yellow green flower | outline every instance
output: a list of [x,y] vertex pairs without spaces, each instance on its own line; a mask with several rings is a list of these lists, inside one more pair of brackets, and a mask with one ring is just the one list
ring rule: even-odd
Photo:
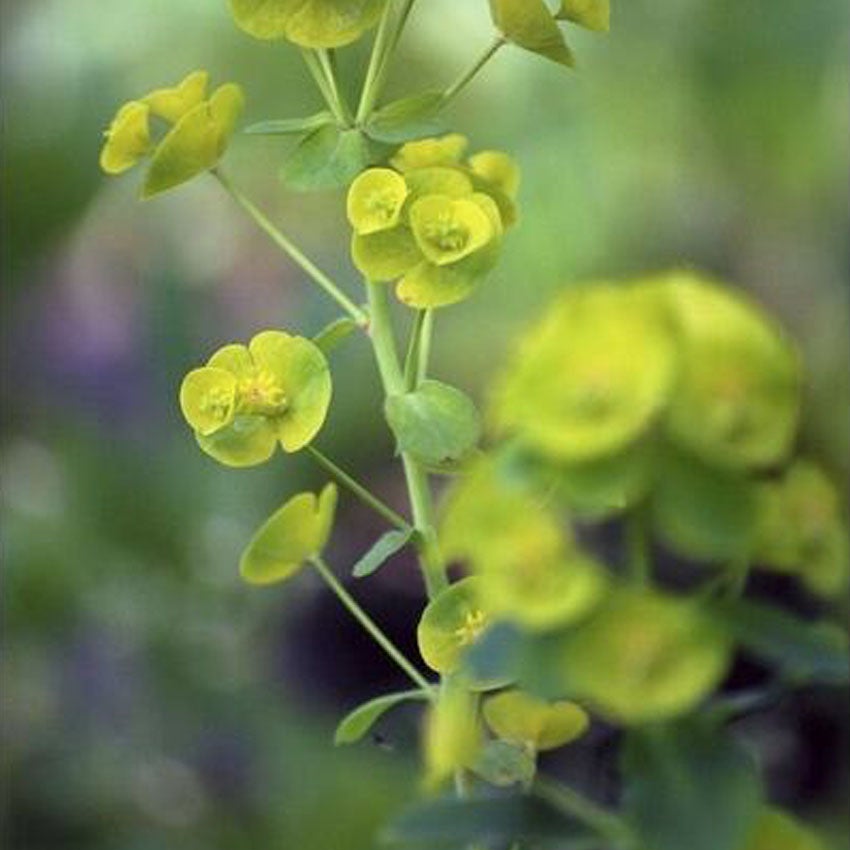
[[507,155],[493,151],[480,152],[465,163],[462,159],[468,143],[464,136],[454,134],[415,141],[403,145],[391,161],[392,168],[369,168],[352,183],[347,200],[348,217],[354,231],[351,244],[352,258],[359,271],[371,282],[395,282],[398,299],[415,308],[447,306],[467,298],[498,261],[504,229],[516,221],[515,198],[519,182],[518,170]]
[[575,703],[567,700],[548,702],[518,690],[509,690],[487,698],[483,706],[483,716],[488,726],[500,739],[514,743],[534,751],[542,751],[559,748],[575,740],[584,734],[589,726],[589,718],[586,712]]
[[801,459],[794,462],[780,478],[763,483],[758,490],[757,539],[754,560],[757,565],[783,572],[795,574],[814,592],[827,597],[841,595],[850,580],[850,542],[845,511],[836,487],[824,472],[813,462]]
[[758,817],[754,828],[743,850],[825,850],[825,844],[807,827],[788,813],[772,807],[764,807]]
[[499,433],[515,435],[539,454],[555,462],[580,463],[618,454],[645,435],[662,414],[670,399],[677,368],[676,342],[664,307],[633,286],[599,283],[571,289],[550,307],[542,321],[524,336],[514,361],[498,386],[490,416]]
[[309,340],[277,331],[265,331],[255,336],[247,346],[236,344],[226,346],[215,353],[204,367],[192,371],[185,377],[180,390],[181,408],[202,449],[222,464],[238,467],[256,465],[269,459],[279,443],[286,452],[295,452],[309,443],[324,423],[331,396],[331,380],[327,362],[320,349]]
[[729,640],[695,603],[647,591],[625,589],[612,594],[595,612],[564,639],[560,660],[565,685],[571,694],[587,702],[612,721],[625,724],[634,724],[666,720],[690,711],[722,681],[730,664],[731,648]]
[[308,492],[298,494],[290,499],[269,518],[257,531],[242,555],[240,562],[240,574],[245,581],[252,584],[264,585],[286,580],[299,571],[309,559],[320,555],[331,533],[337,500],[337,488],[332,483],[325,486],[319,495]]
[[[142,188],[142,198],[149,198],[183,183],[197,175],[214,168],[224,153],[244,104],[244,95],[236,84],[224,84],[206,98],[208,75],[205,71],[195,71],[174,87],[158,89],[139,99],[122,105],[107,132],[100,158],[101,169],[110,174],[119,174],[150,157],[150,162]],[[158,141],[153,141],[151,133],[151,115],[170,126]]]
[[258,39],[286,39],[303,47],[312,48],[332,48],[344,46],[356,40],[377,22],[387,0],[230,0],[230,8],[237,25],[247,33]]
[[668,302],[676,324],[680,356],[680,376],[667,413],[666,430],[673,440],[711,463],[738,469],[763,468],[780,462],[789,454],[796,434],[800,404],[800,365],[796,350],[784,333],[756,307],[730,290],[691,273],[681,272],[647,285]]

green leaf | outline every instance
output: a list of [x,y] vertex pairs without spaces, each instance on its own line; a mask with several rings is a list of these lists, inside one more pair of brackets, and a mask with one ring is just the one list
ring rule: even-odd
[[426,848],[455,848],[478,844],[510,846],[512,842],[527,841],[557,840],[560,847],[569,846],[569,842],[586,841],[596,835],[579,822],[568,817],[547,803],[536,798],[521,796],[500,796],[489,799],[439,799],[410,808],[394,821],[385,831],[382,837],[385,843]]
[[533,752],[522,746],[503,740],[492,740],[485,744],[471,768],[476,774],[489,783],[498,787],[506,787],[517,784],[528,787],[533,780],[536,770],[536,760]]
[[327,325],[323,328],[312,338],[312,342],[326,355],[352,334],[358,327],[357,322],[348,317],[340,317]]
[[300,135],[326,126],[336,122],[331,112],[322,111],[313,115],[301,118],[268,120],[255,123],[247,127],[243,132],[252,135]]
[[366,134],[380,142],[395,144],[439,134],[445,130],[444,124],[437,119],[443,104],[443,93],[439,91],[428,91],[397,100],[383,107],[375,112],[365,129]]
[[386,418],[396,438],[399,450],[410,454],[422,462],[435,465],[461,458],[477,444],[481,431],[480,418],[473,402],[460,390],[434,380],[426,380],[413,392],[387,398],[385,408]]
[[376,158],[375,150],[366,137],[358,130],[340,130],[336,125],[327,125],[315,130],[300,142],[282,168],[280,177],[288,187],[301,191],[308,191],[339,188],[347,185]]
[[385,695],[372,699],[355,708],[340,721],[335,732],[334,741],[335,745],[355,743],[360,740],[385,713],[400,703],[411,700],[428,700],[428,695],[422,690],[412,690]]
[[737,472],[709,466],[692,456],[672,451],[667,451],[659,464],[656,487],[651,497],[651,509],[654,527],[660,538],[676,552],[685,557],[716,562],[748,560],[754,545],[756,526],[757,494],[753,480]]
[[625,806],[627,815],[641,840],[641,845],[661,850],[740,850],[752,828],[759,813],[762,797],[761,785],[750,757],[728,733],[707,724],[690,721],[666,727],[650,727],[629,733],[623,755],[623,770],[625,781]]
[[720,621],[744,647],[756,655],[777,666],[783,677],[796,683],[806,682],[843,685],[850,681],[850,657],[847,632],[839,625],[828,622],[807,622],[774,607],[743,600],[715,602],[714,611]]
[[508,40],[525,49],[536,53],[568,67],[574,66],[574,59],[552,14],[543,0],[490,0],[491,13],[495,24]]
[[352,569],[352,576],[359,578],[370,576],[375,572],[394,554],[404,547],[413,537],[415,530],[412,528],[404,530],[391,530],[382,535],[373,545],[357,562]]
[[337,498],[337,490],[335,484],[327,484],[318,496],[310,492],[300,493],[290,499],[259,528],[245,550],[240,561],[240,573],[245,581],[252,584],[269,584],[285,580],[297,573],[307,560],[320,554],[330,535],[334,517]]

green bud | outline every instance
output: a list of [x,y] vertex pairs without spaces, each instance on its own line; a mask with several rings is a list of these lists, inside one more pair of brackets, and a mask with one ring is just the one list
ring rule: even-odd
[[132,101],[122,105],[105,134],[106,140],[100,154],[100,167],[108,174],[117,175],[131,168],[147,155],[151,148],[151,142],[149,126],[149,108],[144,102]]
[[332,48],[344,46],[356,40],[377,22],[387,0],[230,0],[230,8],[237,25],[251,36],[260,39],[286,39],[305,48]]
[[559,748],[575,740],[584,734],[589,726],[589,717],[581,707],[570,701],[547,702],[518,690],[509,690],[487,698],[483,707],[483,716],[490,729],[501,739],[519,744],[536,751],[542,751]]
[[628,725],[666,720],[690,711],[722,681],[730,664],[731,646],[727,638],[694,603],[647,591],[621,590],[611,596],[592,616],[564,638],[561,660],[565,686],[571,694],[589,702],[602,714],[613,721]]
[[299,571],[310,558],[319,556],[327,542],[332,528],[337,498],[337,487],[332,483],[325,486],[318,496],[308,492],[298,494],[290,499],[259,528],[241,557],[239,570],[242,577],[248,583],[261,585],[279,582],[287,579]]
[[348,219],[357,234],[366,235],[391,229],[398,223],[405,200],[408,194],[408,188],[404,178],[394,170],[382,168],[374,168],[361,173],[353,182],[347,195],[347,211]]

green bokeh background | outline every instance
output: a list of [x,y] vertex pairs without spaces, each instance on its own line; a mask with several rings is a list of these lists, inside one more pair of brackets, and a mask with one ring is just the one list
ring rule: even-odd
[[[326,850],[371,848],[377,825],[417,790],[411,764],[417,717],[402,712],[383,740],[343,753],[330,744],[335,718],[359,699],[400,681],[336,609],[310,575],[281,591],[244,588],[236,577],[237,556],[255,526],[297,488],[321,484],[322,474],[298,456],[249,471],[227,471],[200,454],[179,416],[175,392],[182,374],[220,345],[273,325],[312,334],[337,313],[206,178],[151,202],[137,203],[138,175],[108,180],[96,168],[101,134],[118,104],[203,66],[216,82],[239,81],[248,95],[247,121],[303,115],[320,107],[295,49],[252,41],[232,25],[223,0],[18,0],[3,8],[3,369],[0,456],[4,546],[2,692],[4,830],[14,850],[138,850],[264,847]],[[613,31],[608,37],[569,31],[581,67],[577,74],[507,48],[451,107],[451,122],[477,146],[508,149],[523,166],[522,221],[507,241],[502,264],[473,299],[438,316],[434,371],[480,398],[516,334],[557,290],[574,282],[692,264],[749,290],[785,320],[806,356],[808,402],[801,441],[845,482],[850,468],[850,290],[848,286],[848,10],[841,0],[802,4],[788,0],[613,0]],[[290,143],[244,136],[233,142],[226,169],[318,263],[358,297],[340,194],[296,195],[284,192],[275,176]],[[335,401],[319,445],[403,507],[369,350],[354,340],[334,355]],[[448,83],[491,38],[485,0],[420,0],[395,65],[388,94]],[[420,591],[412,566],[403,560],[361,591],[407,648]],[[346,499],[330,558],[340,570],[351,563],[381,525]],[[780,787],[787,802],[828,823],[840,823],[843,773],[826,788]],[[366,55],[363,44],[341,60],[353,92]]]

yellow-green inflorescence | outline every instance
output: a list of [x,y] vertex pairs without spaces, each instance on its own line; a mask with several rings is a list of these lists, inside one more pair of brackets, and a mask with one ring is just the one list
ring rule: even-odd
[[[208,76],[207,71],[194,71],[172,88],[158,89],[121,107],[105,133],[106,139],[100,155],[100,167],[110,175],[121,174],[145,160],[149,162],[142,189],[142,198],[149,198],[183,183],[197,175],[214,168],[224,153],[244,104],[244,97],[240,87],[232,83],[224,84],[207,96]],[[154,138],[159,125],[163,128],[158,139]]]
[[310,442],[323,424],[331,397],[331,380],[327,361],[318,347],[309,340],[279,331],[265,331],[253,337],[248,345],[230,344],[217,351],[204,366],[187,373],[180,390],[180,404],[185,418],[194,431],[200,447],[208,454],[225,465],[239,467],[256,465],[268,460],[279,443],[286,453],[298,451]]
[[519,171],[507,154],[485,150],[463,161],[468,140],[454,133],[443,137],[416,141],[404,145],[391,160],[390,167],[369,169],[358,176],[350,187],[347,203],[348,217],[353,229],[352,254],[355,265],[371,282],[397,282],[396,293],[400,300],[415,308],[442,307],[466,299],[497,261],[504,231],[516,221],[515,200],[519,184]]

